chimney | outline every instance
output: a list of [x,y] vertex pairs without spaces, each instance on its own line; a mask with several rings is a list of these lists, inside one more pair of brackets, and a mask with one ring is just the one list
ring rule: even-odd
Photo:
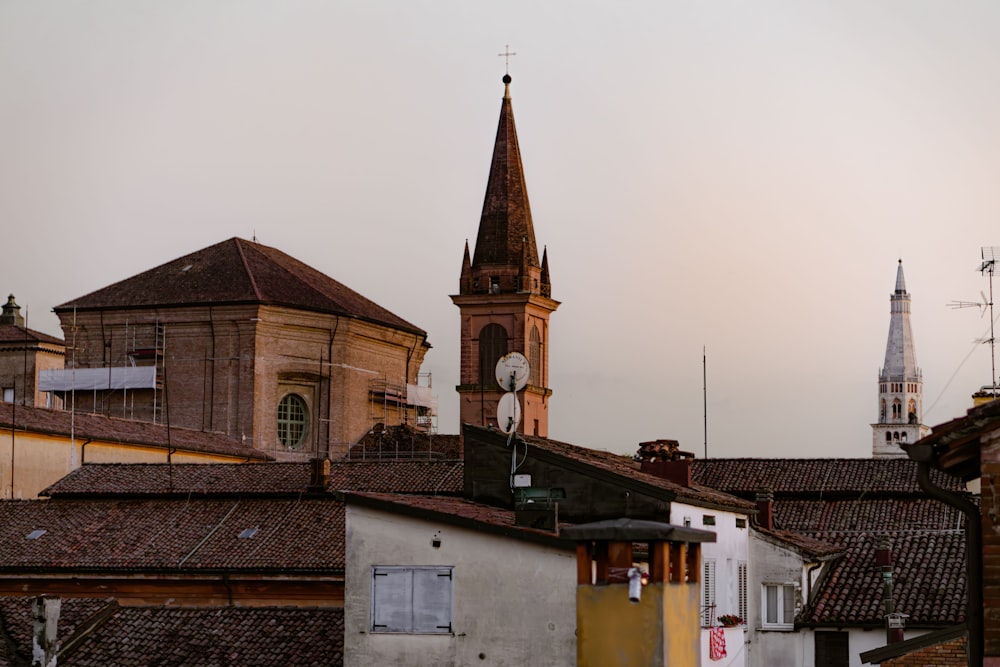
[[640,462],[640,471],[654,475],[685,487],[691,487],[691,459],[695,456],[691,452],[679,451],[679,442],[675,440],[663,439],[640,443],[640,447],[634,458]]
[[891,644],[903,641],[905,626],[905,615],[897,612],[894,607],[893,590],[893,563],[891,549],[891,542],[885,538],[879,538],[875,544],[875,554],[876,564],[880,570],[883,580],[883,600],[887,622],[886,635],[887,643]]
[[323,458],[312,458],[310,461],[310,478],[307,492],[316,494],[325,492],[326,486],[329,479],[331,464],[329,459]]
[[774,498],[772,489],[762,489],[757,492],[756,498],[757,510],[756,521],[757,525],[766,530],[774,530],[773,508]]

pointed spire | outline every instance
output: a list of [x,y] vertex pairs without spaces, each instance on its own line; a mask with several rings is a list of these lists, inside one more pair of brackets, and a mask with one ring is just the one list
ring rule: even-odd
[[541,265],[541,273],[540,277],[541,285],[541,294],[544,296],[551,296],[551,286],[547,254],[547,245],[543,249],[543,253]]
[[503,79],[505,87],[488,181],[472,265],[476,267],[486,265],[518,266],[525,256],[531,266],[538,267],[538,256],[529,203],[509,92],[510,76],[506,74]]
[[898,265],[894,292],[890,297],[890,326],[883,369],[883,376],[895,378],[914,378],[919,376],[910,321],[910,304],[911,298],[906,289],[901,258]]
[[473,280],[468,239],[466,239],[460,279],[460,293],[466,293],[472,290],[473,284]]

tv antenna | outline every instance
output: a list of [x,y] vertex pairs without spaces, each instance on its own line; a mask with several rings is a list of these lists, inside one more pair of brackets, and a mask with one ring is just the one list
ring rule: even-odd
[[1000,247],[992,246],[982,246],[981,251],[981,263],[977,269],[980,273],[989,277],[989,297],[981,291],[981,301],[955,301],[949,304],[949,307],[958,309],[960,308],[979,307],[981,312],[981,317],[988,311],[990,315],[990,326],[988,338],[980,340],[981,343],[989,343],[991,350],[991,384],[993,397],[997,399],[996,361],[995,354],[996,349],[994,328],[995,322],[993,310],[994,303],[993,296],[993,279],[997,262],[1000,257]]

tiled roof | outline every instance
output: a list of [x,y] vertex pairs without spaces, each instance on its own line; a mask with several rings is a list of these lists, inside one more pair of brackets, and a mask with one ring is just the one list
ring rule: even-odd
[[[120,607],[110,602],[67,598],[63,601],[57,631],[62,647],[57,664],[67,667],[144,667],[150,665],[169,667],[240,665],[250,667],[284,667],[288,665],[322,667],[338,667],[343,664],[343,608],[213,607],[209,608],[157,607]],[[18,654],[27,665],[31,655],[31,637],[30,598],[2,598],[0,602],[0,622],[14,637]],[[80,622],[95,613],[100,615],[97,623],[91,630],[80,628]]]
[[[245,571],[280,569],[285,572],[342,571],[344,566],[344,506],[331,498],[207,499],[201,498],[130,500],[57,500],[11,501],[0,503],[0,572],[42,569],[86,571],[165,570],[180,572],[223,569]],[[256,535],[243,539],[238,536],[247,528],[258,528]],[[28,539],[28,534],[38,530],[47,531],[36,539]]]
[[0,344],[35,343],[42,343],[61,347],[65,347],[65,342],[60,338],[24,327],[12,324],[0,324]]
[[461,435],[443,435],[426,433],[404,424],[385,428],[382,424],[377,424],[359,440],[357,444],[351,447],[345,458],[350,460],[387,459],[461,459],[463,455]]
[[826,559],[832,556],[843,552],[844,548],[829,542],[807,536],[797,532],[781,530],[766,529],[755,527],[756,531],[793,547],[803,554],[813,558]]
[[[14,597],[0,596],[0,636],[8,638],[8,642],[0,641],[0,656],[5,656],[4,649],[8,649],[6,656],[6,662],[0,657],[0,667],[18,667],[31,663],[32,649],[33,623],[31,612],[32,597]],[[74,634],[83,623],[109,605],[106,600],[82,598],[63,598],[61,602],[58,630],[60,639],[66,638]]]
[[168,445],[177,450],[217,454],[265,460],[271,458],[267,454],[246,446],[239,441],[222,434],[175,427],[169,429],[164,425],[78,412],[74,414],[67,411],[0,403],[0,427],[10,428],[12,423],[17,430],[70,437],[71,433],[79,443],[89,440],[160,447],[166,449]]
[[846,553],[833,563],[833,567],[813,603],[800,614],[798,622],[809,625],[866,625],[884,628],[883,579],[875,559],[875,542],[880,538],[891,539],[894,577],[893,597],[896,611],[909,615],[906,621],[908,627],[949,625],[964,622],[966,581],[964,568],[965,548],[965,531],[891,531],[867,533],[825,533],[822,538],[846,546]]
[[308,463],[158,464],[86,464],[44,490],[39,494],[54,497],[77,496],[91,496],[210,495],[294,494],[306,491],[309,483],[310,467]]
[[931,498],[914,496],[910,498],[874,498],[831,500],[809,499],[789,499],[779,500],[774,503],[775,526],[781,529],[812,533],[832,531],[897,530],[950,530],[959,527],[961,519],[957,510]]
[[[300,494],[308,490],[310,479],[310,463],[229,463],[219,464],[86,464],[44,490],[41,494],[57,498],[85,496],[236,496]],[[331,463],[327,491],[346,490],[436,494],[459,494],[463,488],[463,470],[461,461],[402,461],[386,460],[382,461],[339,461]]]
[[354,503],[402,512],[409,515],[458,525],[480,530],[494,530],[509,537],[538,540],[540,537],[551,543],[570,548],[574,543],[567,540],[560,541],[555,533],[516,525],[514,511],[493,507],[454,497],[428,496],[386,493],[347,493],[344,500],[349,504]]
[[[735,510],[756,508],[756,504],[702,484],[693,484],[689,488],[649,473],[641,472],[639,463],[628,457],[609,452],[591,449],[549,439],[530,436],[519,436],[529,447],[534,447],[562,458],[586,464],[601,470],[642,482],[674,494],[678,501],[699,505],[717,506],[731,508]],[[490,432],[488,429],[468,426],[466,428]]]
[[[750,458],[714,459],[693,459],[692,464],[692,479],[702,484],[739,495],[750,495],[763,488],[772,489],[776,495],[798,493],[808,494],[845,492],[862,493],[923,493],[917,483],[917,463],[908,459],[762,459]],[[931,478],[934,483],[949,490],[961,491],[965,488],[957,478],[932,470]]]
[[424,331],[317,270],[274,248],[237,238],[232,238],[159,266],[56,307],[56,313],[67,312],[73,309],[88,310],[230,304],[257,304],[283,306],[358,318],[426,336]]
[[460,494],[463,490],[463,462],[454,460],[448,461],[347,461],[337,462],[332,465],[327,489],[333,491],[348,490],[370,492],[386,492],[424,494]]
[[[964,519],[959,511],[929,497],[917,484],[917,463],[907,459],[710,459],[693,461],[692,476],[699,481],[735,494],[753,497],[758,489],[767,488],[774,490],[774,520],[777,531],[838,546],[844,552],[831,562],[829,574],[814,589],[812,603],[798,615],[798,622],[808,625],[835,625],[885,627],[882,579],[875,560],[874,543],[879,539],[891,540],[896,582],[894,597],[897,611],[910,615],[907,626],[938,626],[960,622],[964,617],[965,582],[964,569]],[[961,479],[932,470],[932,482],[953,492],[966,493]]]

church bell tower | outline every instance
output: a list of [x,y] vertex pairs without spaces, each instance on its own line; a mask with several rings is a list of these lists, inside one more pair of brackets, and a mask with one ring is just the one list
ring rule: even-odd
[[890,325],[884,364],[879,375],[878,422],[873,425],[873,458],[905,458],[906,454],[899,446],[905,443],[912,443],[930,433],[930,428],[922,424],[922,373],[917,364],[910,320],[910,296],[906,289],[902,264],[899,259],[895,288],[890,297]]
[[459,294],[450,296],[461,312],[461,356],[459,393],[461,422],[483,426],[496,425],[497,404],[505,392],[495,380],[495,366],[501,356],[514,351],[522,353],[529,360],[530,372],[527,386],[518,396],[521,406],[521,422],[517,432],[548,437],[548,400],[551,395],[548,370],[549,316],[560,304],[552,299],[547,252],[539,259],[509,92],[512,77],[505,75],[499,122],[474,254],[466,243],[460,278]]

